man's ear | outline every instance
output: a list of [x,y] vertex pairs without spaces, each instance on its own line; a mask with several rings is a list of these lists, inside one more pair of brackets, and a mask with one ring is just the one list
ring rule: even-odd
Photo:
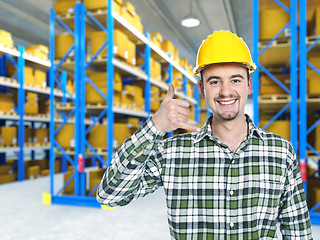
[[252,91],[252,77],[250,77],[248,81],[249,81],[248,84],[248,95],[251,95]]
[[199,83],[200,92],[202,97],[205,98],[204,88],[203,83],[204,82],[200,80]]

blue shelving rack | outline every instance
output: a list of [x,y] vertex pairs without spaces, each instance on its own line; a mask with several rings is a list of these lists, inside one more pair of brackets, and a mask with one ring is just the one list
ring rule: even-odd
[[[50,150],[50,193],[44,193],[44,203],[49,204],[58,204],[79,205],[97,207],[101,207],[93,195],[97,186],[87,192],[86,190],[85,179],[86,172],[79,167],[80,159],[84,165],[90,159],[86,154],[86,149],[93,153],[92,166],[95,166],[95,160],[98,160],[100,168],[107,168],[112,160],[113,152],[114,121],[115,115],[132,116],[142,119],[146,119],[151,116],[150,97],[150,92],[151,84],[157,86],[163,90],[167,90],[167,85],[151,78],[150,59],[152,54],[165,61],[168,65],[169,77],[168,82],[172,81],[172,71],[174,67],[184,75],[185,84],[188,79],[196,85],[198,82],[183,69],[169,56],[151,42],[149,33],[143,34],[134,28],[117,13],[112,11],[113,0],[107,0],[106,19],[106,23],[96,18],[94,14],[86,9],[84,3],[75,4],[74,9],[74,20],[73,25],[65,22],[51,8],[50,19],[50,59],[51,63],[50,74],[50,85],[51,89],[50,100],[51,107],[50,132],[51,145]],[[139,79],[139,81],[144,81],[145,108],[145,112],[139,112],[126,109],[122,109],[113,105],[114,87],[114,67],[132,77],[124,78],[123,84],[129,84],[135,79]],[[113,34],[115,25],[114,20],[125,29],[130,34],[131,38],[138,40],[142,42],[143,50],[136,49],[139,54],[144,58],[144,63],[141,67],[142,71],[138,71],[134,68],[128,66],[114,57],[113,51],[114,43]],[[106,70],[107,74],[107,94],[105,95],[86,74],[86,70],[95,63],[95,59],[104,48],[107,48]],[[86,137],[95,124],[100,123],[105,116],[107,119],[107,133],[106,160],[98,154],[86,139]],[[89,123],[84,120],[88,114],[86,107],[85,96],[85,88],[87,84],[91,84],[94,88],[107,102],[107,107],[100,112],[97,116],[92,117]],[[74,43],[69,49],[65,55],[59,62],[55,64],[54,49],[55,25],[58,23],[67,31],[74,36]],[[69,113],[61,116],[63,120],[62,124],[55,130],[54,116],[55,98],[53,92],[55,84],[61,87],[64,96],[67,95],[74,103],[74,109]],[[70,116],[74,116],[75,130],[74,134],[75,138],[75,148],[72,156],[65,151],[55,139],[55,135],[63,125],[70,121]],[[107,39],[91,57],[89,60],[86,56],[86,29],[91,28],[94,24],[96,29],[106,32]],[[56,159],[55,150],[59,150],[62,154],[62,159],[67,159],[62,164],[65,173],[67,162],[73,166],[74,174],[65,183],[60,189],[56,189],[55,182],[54,168]],[[76,89],[75,90],[75,97],[65,91],[65,85],[66,74],[63,74],[63,65],[68,56],[73,50],[75,55],[73,69]],[[194,94],[195,99],[186,96],[186,91],[183,93],[177,93],[177,96],[188,100],[196,106],[197,111],[199,111],[198,91]],[[74,195],[62,195],[63,190],[74,180]],[[199,115],[196,114],[196,122],[199,123]]]
[[[307,34],[307,0],[300,0],[300,30],[299,34],[300,38],[299,47],[299,90],[300,100],[299,104],[300,110],[299,114],[300,124],[299,132],[300,138],[299,145],[300,155],[299,153],[300,166],[303,166],[306,175],[308,160],[307,153],[308,149],[316,156],[320,159],[320,154],[308,141],[308,137],[311,132],[319,125],[320,119],[317,119],[308,129],[307,124],[308,107],[307,96],[307,66],[319,75],[320,75],[320,70],[318,69],[312,64],[307,60],[307,55],[316,45],[320,43],[320,36],[317,36],[311,45],[308,46],[306,42]],[[320,224],[320,213],[316,211],[320,208],[320,202],[319,202],[313,206],[308,206],[310,207],[309,212],[312,224]],[[304,179],[304,184],[306,190],[307,188],[307,179]],[[319,173],[319,168],[317,172]]]
[[[298,136],[297,132],[298,126],[297,116],[298,118],[297,95],[297,45],[298,41],[297,36],[297,0],[290,0],[290,9],[278,0],[273,0],[273,2],[277,4],[290,15],[290,20],[260,51],[259,46],[259,0],[253,0],[253,60],[256,64],[257,68],[253,74],[253,102],[254,122],[258,127],[259,123],[259,115],[260,111],[259,106],[259,79],[261,72],[267,75],[272,79],[291,96],[290,102],[284,106],[281,110],[276,113],[272,118],[263,128],[267,128],[271,124],[290,108],[290,124],[291,144],[297,153],[298,147]],[[291,42],[290,51],[290,90],[285,86],[265,67],[260,63],[259,58],[284,31],[290,26],[291,35],[290,38]]]
[[[17,156],[17,161],[13,166],[13,172],[17,171],[17,180],[22,182],[25,178],[25,157],[26,149],[31,150],[31,158],[34,159],[36,149],[37,150],[49,151],[49,148],[45,146],[40,147],[32,146],[25,147],[25,123],[30,121],[33,128],[35,122],[49,123],[48,119],[40,118],[36,116],[26,116],[24,111],[25,97],[25,92],[29,91],[41,94],[49,95],[49,91],[33,86],[24,85],[25,77],[24,69],[27,62],[32,65],[37,65],[38,67],[47,69],[50,65],[48,61],[26,54],[24,46],[18,46],[18,50],[0,46],[0,62],[1,66],[0,71],[2,77],[7,77],[7,63],[10,62],[17,71],[10,81],[0,81],[1,89],[9,88],[13,89],[17,89],[18,100],[15,109],[17,115],[9,115],[3,114],[0,118],[0,123],[2,127],[6,121],[12,121],[14,125],[17,125],[17,147],[6,147],[0,148],[0,164],[6,164],[6,154],[12,152]],[[17,82],[13,81],[17,80]]]

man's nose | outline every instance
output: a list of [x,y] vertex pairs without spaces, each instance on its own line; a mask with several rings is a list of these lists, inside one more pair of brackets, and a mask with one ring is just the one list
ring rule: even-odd
[[221,85],[220,92],[220,96],[223,97],[227,97],[231,95],[232,91],[231,87],[229,83],[222,83]]

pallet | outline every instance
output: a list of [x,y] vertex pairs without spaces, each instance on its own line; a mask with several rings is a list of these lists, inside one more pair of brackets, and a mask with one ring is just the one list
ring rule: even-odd
[[[307,158],[309,159],[313,158],[311,159],[320,159],[317,155],[310,150],[308,150],[307,153]],[[319,154],[320,156],[320,153]]]
[[18,147],[17,144],[2,144],[1,146],[0,144],[0,148],[11,148]]
[[[273,47],[277,47],[285,45],[288,46],[286,45],[291,45],[291,39],[288,37],[283,37],[285,38],[280,38],[276,39],[271,43],[270,48],[271,46]],[[271,39],[266,39],[268,40],[260,40],[258,44],[259,48],[262,48],[268,44]]]
[[18,114],[16,112],[12,111],[0,111],[0,115],[6,115],[13,116],[17,116]]
[[107,108],[107,104],[106,103],[102,103],[98,102],[96,103],[86,103],[86,108],[89,109],[103,109]]
[[[307,36],[306,39],[306,44],[309,45],[314,44],[312,43],[320,37],[316,35],[314,36]],[[320,40],[319,42],[316,44],[320,44]]]
[[263,95],[259,96],[259,103],[267,104],[282,103],[286,103],[290,102],[291,98],[292,97],[288,94],[283,94],[285,95]]
[[13,50],[18,51],[16,47],[9,46],[5,44],[1,43],[0,45],[1,47],[5,47],[5,48]]
[[47,57],[43,58],[45,57],[40,57],[37,55],[32,53],[26,52],[26,55],[39,59],[43,60],[44,61],[49,61],[49,58]]
[[75,107],[73,102],[69,102],[65,103],[57,103],[56,106],[57,109],[63,109],[61,110],[69,109],[73,109]]
[[1,82],[5,82],[9,83],[18,84],[18,81],[15,79],[10,78],[1,76],[0,79]]
[[47,119],[51,116],[48,114],[42,114],[36,113],[38,114],[26,114],[24,115],[28,117],[32,117],[39,118]]

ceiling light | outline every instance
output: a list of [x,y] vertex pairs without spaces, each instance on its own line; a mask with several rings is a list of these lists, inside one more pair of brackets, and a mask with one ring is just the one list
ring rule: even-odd
[[199,18],[196,17],[192,12],[192,0],[190,0],[190,12],[187,16],[182,19],[181,24],[182,26],[187,27],[189,28],[198,26],[200,25],[200,21]]

